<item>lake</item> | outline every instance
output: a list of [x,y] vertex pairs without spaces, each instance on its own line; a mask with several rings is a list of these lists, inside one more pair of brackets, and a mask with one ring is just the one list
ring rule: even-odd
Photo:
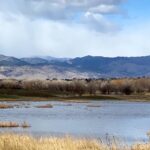
[[[79,137],[98,138],[104,139],[107,136],[114,136],[126,141],[130,142],[135,141],[143,141],[147,140],[146,134],[150,129],[150,103],[146,102],[139,102],[117,101],[108,101],[90,101],[86,103],[66,102],[55,101],[45,102],[0,102],[2,103],[16,105],[16,108],[6,109],[0,109],[0,121],[14,121],[20,123],[24,121],[28,122],[31,126],[31,128],[24,129],[20,128],[6,129],[0,127],[0,131],[15,132],[33,134],[31,135],[53,136],[70,135]],[[52,104],[54,108],[36,108],[36,106],[45,105],[47,104]]]

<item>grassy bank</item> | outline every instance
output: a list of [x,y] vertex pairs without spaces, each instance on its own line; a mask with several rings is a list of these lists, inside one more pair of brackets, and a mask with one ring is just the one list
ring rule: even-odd
[[128,95],[116,94],[118,95],[112,94],[108,94],[110,95],[104,94],[106,95],[102,94],[92,95],[86,94],[81,96],[75,95],[60,95],[53,93],[53,94],[48,91],[44,90],[46,91],[25,90],[15,89],[16,90],[8,89],[2,89],[4,90],[0,90],[0,101],[6,101],[4,100],[11,101],[49,101],[53,100],[66,101],[75,100],[79,101],[90,100],[119,100],[136,101],[150,101],[150,97],[149,93],[141,94]]
[[28,136],[24,135],[6,134],[1,134],[0,137],[0,150],[149,150],[150,148],[150,143],[136,144],[131,146],[120,144],[122,143],[116,142],[109,142],[108,144],[104,144],[103,142],[95,140],[81,139],[77,139],[69,137],[59,138],[52,137],[50,138],[35,138]]

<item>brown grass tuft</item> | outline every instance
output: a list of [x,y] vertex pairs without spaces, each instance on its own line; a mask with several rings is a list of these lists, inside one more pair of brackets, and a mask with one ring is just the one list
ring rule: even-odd
[[29,128],[30,126],[28,123],[24,122],[21,124],[14,122],[0,122],[0,128],[15,128],[20,127],[25,128]]
[[14,128],[19,127],[19,124],[15,122],[0,122],[0,128]]
[[6,109],[13,108],[15,106],[4,104],[0,104],[0,109]]
[[49,104],[44,105],[34,106],[37,108],[53,108],[53,105]]

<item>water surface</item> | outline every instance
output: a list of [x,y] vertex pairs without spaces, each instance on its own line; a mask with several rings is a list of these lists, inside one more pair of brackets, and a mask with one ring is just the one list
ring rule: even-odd
[[[116,101],[108,101],[91,101],[87,103],[75,103],[54,101],[50,102],[9,102],[9,104],[15,104],[19,105],[19,108],[16,107],[11,109],[0,109],[0,121],[15,121],[19,123],[24,121],[28,122],[31,126],[31,128],[25,129],[20,128],[10,129],[4,129],[0,128],[0,131],[8,131],[23,132],[35,135],[49,136],[54,135],[60,136],[61,135],[66,135],[66,134],[75,136],[84,137],[104,138],[108,135],[118,137],[124,140],[131,141],[140,141],[147,140],[146,134],[150,129],[150,103],[144,102],[138,102]],[[47,104],[52,104],[54,108],[37,108],[34,106],[45,105]],[[101,107],[87,107],[92,105],[97,106]]]

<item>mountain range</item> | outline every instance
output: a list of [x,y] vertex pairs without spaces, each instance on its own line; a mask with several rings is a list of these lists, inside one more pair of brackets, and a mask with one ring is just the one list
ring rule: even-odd
[[90,56],[71,58],[57,58],[48,56],[44,57],[39,57],[17,58],[8,56],[0,55],[0,78],[7,78],[28,79],[50,79],[54,78],[63,79],[69,78],[67,79],[74,78],[98,78],[119,77],[133,77],[150,76],[150,56],[134,57],[113,57],[115,58],[96,56]]

